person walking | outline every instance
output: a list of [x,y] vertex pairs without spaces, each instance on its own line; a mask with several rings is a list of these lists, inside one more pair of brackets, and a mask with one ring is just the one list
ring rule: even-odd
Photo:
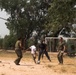
[[19,38],[18,39],[15,44],[15,52],[17,55],[17,59],[13,62],[17,65],[21,65],[18,63],[20,63],[22,56],[22,38],[21,37]]
[[47,44],[45,44],[45,40],[42,40],[40,45],[39,46],[39,54],[37,64],[40,64],[40,60],[42,55],[45,54],[49,61],[51,62],[51,60],[48,54],[47,49]]
[[58,51],[57,49],[58,53],[57,58],[58,58],[59,64],[63,64],[63,56],[65,49],[65,43],[62,37],[60,37],[58,45]]

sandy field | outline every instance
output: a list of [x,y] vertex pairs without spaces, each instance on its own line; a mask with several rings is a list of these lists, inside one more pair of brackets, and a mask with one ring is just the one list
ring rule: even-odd
[[[14,51],[9,52],[11,51],[0,51],[0,62],[1,60],[0,65],[0,75],[76,75],[76,57],[68,57],[65,53],[64,56],[64,64],[63,65],[59,65],[58,62],[57,57],[57,53],[51,52],[49,52],[49,54],[51,58],[52,61],[50,63],[49,60],[48,61],[45,55],[43,59],[41,57],[41,63],[39,64],[35,64],[30,53],[30,52],[23,53],[23,57],[20,63],[20,65],[15,65],[14,62],[15,58],[16,60],[16,55]],[[38,59],[38,54],[37,57]]]

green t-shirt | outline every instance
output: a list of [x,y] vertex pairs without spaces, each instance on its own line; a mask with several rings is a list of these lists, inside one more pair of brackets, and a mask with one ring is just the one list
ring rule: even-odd
[[15,45],[16,50],[17,49],[20,49],[20,45],[21,41],[17,41]]

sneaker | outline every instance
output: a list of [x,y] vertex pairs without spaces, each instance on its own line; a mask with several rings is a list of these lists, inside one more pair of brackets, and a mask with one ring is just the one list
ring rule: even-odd
[[17,64],[15,60],[14,62],[16,65],[20,65],[18,62]]
[[59,63],[59,65],[63,65],[63,63]]
[[50,62],[52,61],[50,60],[49,60]]
[[40,64],[40,61],[38,61],[37,64]]
[[21,65],[19,63],[15,65]]

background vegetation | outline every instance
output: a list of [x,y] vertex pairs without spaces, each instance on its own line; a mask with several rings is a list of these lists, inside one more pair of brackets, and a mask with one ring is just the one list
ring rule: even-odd
[[[42,38],[42,39],[46,37],[44,36],[58,36],[59,32],[64,28],[68,30],[69,33],[71,30],[72,29],[76,32],[76,29],[75,28],[73,29],[72,24],[75,24],[76,22],[76,7],[75,9],[76,4],[76,0],[0,0],[0,8],[1,10],[5,10],[10,16],[7,20],[6,25],[9,30],[10,30],[10,35],[8,36],[3,37],[5,38],[0,38],[0,47],[5,49],[14,48],[14,45],[17,38],[21,36],[23,39],[23,45],[24,47],[26,42],[26,47],[28,47],[29,41],[32,37],[34,39],[32,39],[37,45],[37,41]],[[26,40],[25,42],[25,38],[26,36]],[[37,33],[34,33],[35,32]]]

